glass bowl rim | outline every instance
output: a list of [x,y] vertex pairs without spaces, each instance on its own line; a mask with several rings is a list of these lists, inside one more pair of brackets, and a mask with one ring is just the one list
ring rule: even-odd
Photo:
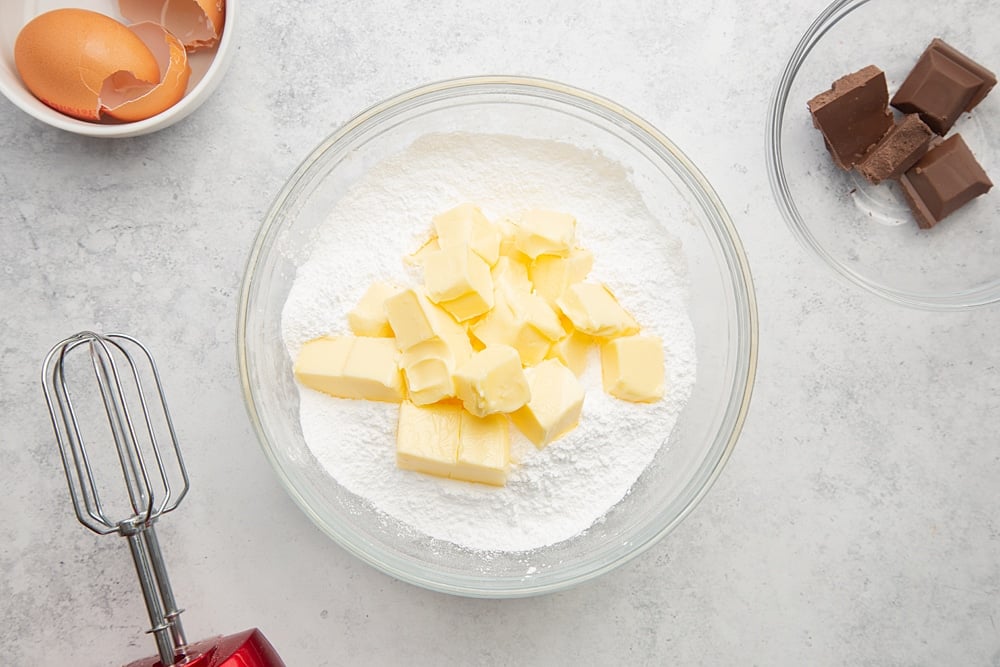
[[784,116],[790,90],[800,69],[811,52],[829,30],[855,10],[867,4],[873,0],[835,0],[819,14],[801,37],[775,86],[769,103],[765,128],[765,153],[768,177],[773,197],[789,229],[801,245],[823,260],[840,277],[896,304],[931,311],[962,311],[986,306],[1000,301],[1000,285],[994,283],[978,288],[943,294],[916,292],[888,287],[853,270],[832,256],[813,235],[801,215],[789,189],[782,153],[783,144],[782,135]]
[[[543,78],[501,75],[484,75],[447,79],[407,90],[361,111],[318,144],[289,177],[270,206],[247,259],[239,298],[237,326],[237,361],[244,404],[260,446],[285,491],[318,528],[349,553],[391,577],[434,591],[464,596],[496,599],[532,596],[566,589],[616,568],[632,560],[673,530],[699,503],[718,479],[738,440],[749,409],[757,366],[759,333],[756,297],[749,265],[741,240],[724,204],[699,170],[675,144],[648,122],[615,102],[581,89]],[[327,151],[402,109],[428,101],[480,93],[514,91],[567,104],[602,117],[627,130],[662,158],[668,152],[685,170],[677,173],[705,208],[711,208],[720,227],[720,237],[728,242],[730,278],[736,288],[738,328],[734,390],[720,425],[729,424],[724,447],[702,484],[680,512],[643,542],[623,554],[573,576],[548,583],[496,589],[442,579],[457,579],[454,575],[428,576],[436,571],[418,572],[411,567],[395,566],[377,557],[379,550],[369,550],[342,537],[307,502],[279,462],[262,422],[251,381],[247,345],[247,327],[251,312],[250,301],[256,281],[256,269],[268,246],[286,200],[299,188],[304,178]],[[460,579],[470,582],[476,579],[471,576]]]

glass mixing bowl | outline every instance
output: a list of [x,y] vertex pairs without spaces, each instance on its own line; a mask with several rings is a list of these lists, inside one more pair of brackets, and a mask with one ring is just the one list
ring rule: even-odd
[[[996,261],[1000,237],[1000,195],[996,189],[966,205],[929,230],[919,230],[896,183],[870,184],[855,171],[845,172],[834,166],[819,131],[813,127],[806,101],[829,88],[835,79],[873,63],[885,72],[891,98],[933,37],[939,37],[994,72],[1000,70],[1000,41],[996,37],[996,26],[1000,25],[1000,4],[992,0],[964,0],[919,7],[909,0],[839,0],[831,4],[808,29],[791,56],[772,98],[767,121],[767,162],[772,191],[785,220],[799,241],[845,278],[898,304],[934,310],[960,310],[1000,301],[1000,262]],[[959,132],[993,181],[1000,177],[1000,96],[995,90],[970,113],[964,113],[948,135]]]
[[[271,207],[250,255],[240,301],[238,332],[239,366],[246,405],[264,451],[289,494],[314,523],[348,551],[390,575],[427,588],[460,595],[499,598],[532,595],[561,589],[600,575],[635,557],[670,531],[692,510],[720,473],[735,444],[749,405],[757,358],[757,315],[750,273],[739,238],[721,202],[699,171],[663,134],[622,107],[583,91],[544,80],[506,77],[478,77],[442,82],[407,92],[363,112],[319,145],[293,174]],[[299,391],[292,374],[292,362],[282,341],[281,313],[298,267],[309,257],[312,235],[336,202],[375,164],[402,151],[418,137],[439,131],[462,131],[564,141],[601,152],[627,167],[637,188],[668,234],[682,242],[690,281],[690,314],[696,337],[697,377],[691,398],[655,458],[630,491],[605,517],[579,536],[531,551],[491,552],[472,550],[416,532],[340,486],[323,468],[304,441],[299,418]]]

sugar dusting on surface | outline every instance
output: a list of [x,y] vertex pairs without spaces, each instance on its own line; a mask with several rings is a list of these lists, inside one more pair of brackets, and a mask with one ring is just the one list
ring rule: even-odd
[[513,468],[504,489],[443,479],[397,469],[395,462],[395,428],[399,405],[338,399],[300,387],[300,417],[305,440],[319,462],[338,483],[384,512],[431,536],[473,549],[504,551],[528,550],[561,541],[588,529],[625,495],[668,437],[691,392],[695,378],[695,339],[687,311],[687,274],[682,247],[646,207],[623,165],[594,152],[564,143],[502,135],[454,133],[425,135],[404,151],[376,165],[338,201],[318,235],[311,257],[299,267],[283,311],[283,340],[292,358],[304,341],[323,334],[348,334],[347,315],[373,280],[392,280],[415,285],[422,278],[401,260],[427,239],[432,216],[465,201],[477,203],[490,219],[534,207],[564,211],[577,217],[578,244],[591,250],[596,258],[590,279],[604,281],[647,333],[661,336],[666,350],[667,395],[655,404],[632,404],[603,393],[596,348],[581,381],[586,393],[580,424],[571,433],[540,451],[511,427]]

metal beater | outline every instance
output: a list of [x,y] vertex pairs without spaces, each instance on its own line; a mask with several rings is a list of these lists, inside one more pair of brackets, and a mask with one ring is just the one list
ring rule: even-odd
[[52,347],[43,364],[42,383],[76,517],[87,528],[100,535],[116,533],[126,538],[132,555],[159,656],[135,662],[129,667],[236,667],[285,667],[271,646],[257,629],[193,644],[188,643],[156,533],[154,524],[161,516],[176,509],[189,490],[189,479],[163,392],[160,377],[150,352],[137,340],[127,335],[81,332]]

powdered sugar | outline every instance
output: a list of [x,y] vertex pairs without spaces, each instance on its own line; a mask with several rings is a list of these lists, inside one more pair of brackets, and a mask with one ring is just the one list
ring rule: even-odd
[[592,279],[605,282],[647,333],[662,337],[665,348],[668,394],[656,404],[632,404],[603,393],[596,349],[581,380],[586,396],[579,427],[540,452],[512,427],[512,458],[516,461],[504,489],[442,479],[397,469],[395,462],[395,429],[398,405],[337,399],[301,387],[300,419],[307,444],[330,475],[345,488],[370,502],[373,506],[431,536],[474,549],[510,551],[527,550],[567,539],[587,529],[623,497],[668,437],[695,381],[695,340],[687,311],[686,266],[681,246],[647,208],[624,167],[602,155],[563,143],[505,136],[452,133],[423,136],[402,153],[373,167],[333,208],[310,258],[300,266],[283,311],[282,329],[285,345],[293,358],[303,341],[327,333],[348,333],[347,315],[373,280],[388,280],[415,285],[421,278],[401,261],[427,238],[432,216],[464,201],[477,203],[491,219],[529,207],[547,208],[571,213],[578,219],[578,243],[594,252]]

